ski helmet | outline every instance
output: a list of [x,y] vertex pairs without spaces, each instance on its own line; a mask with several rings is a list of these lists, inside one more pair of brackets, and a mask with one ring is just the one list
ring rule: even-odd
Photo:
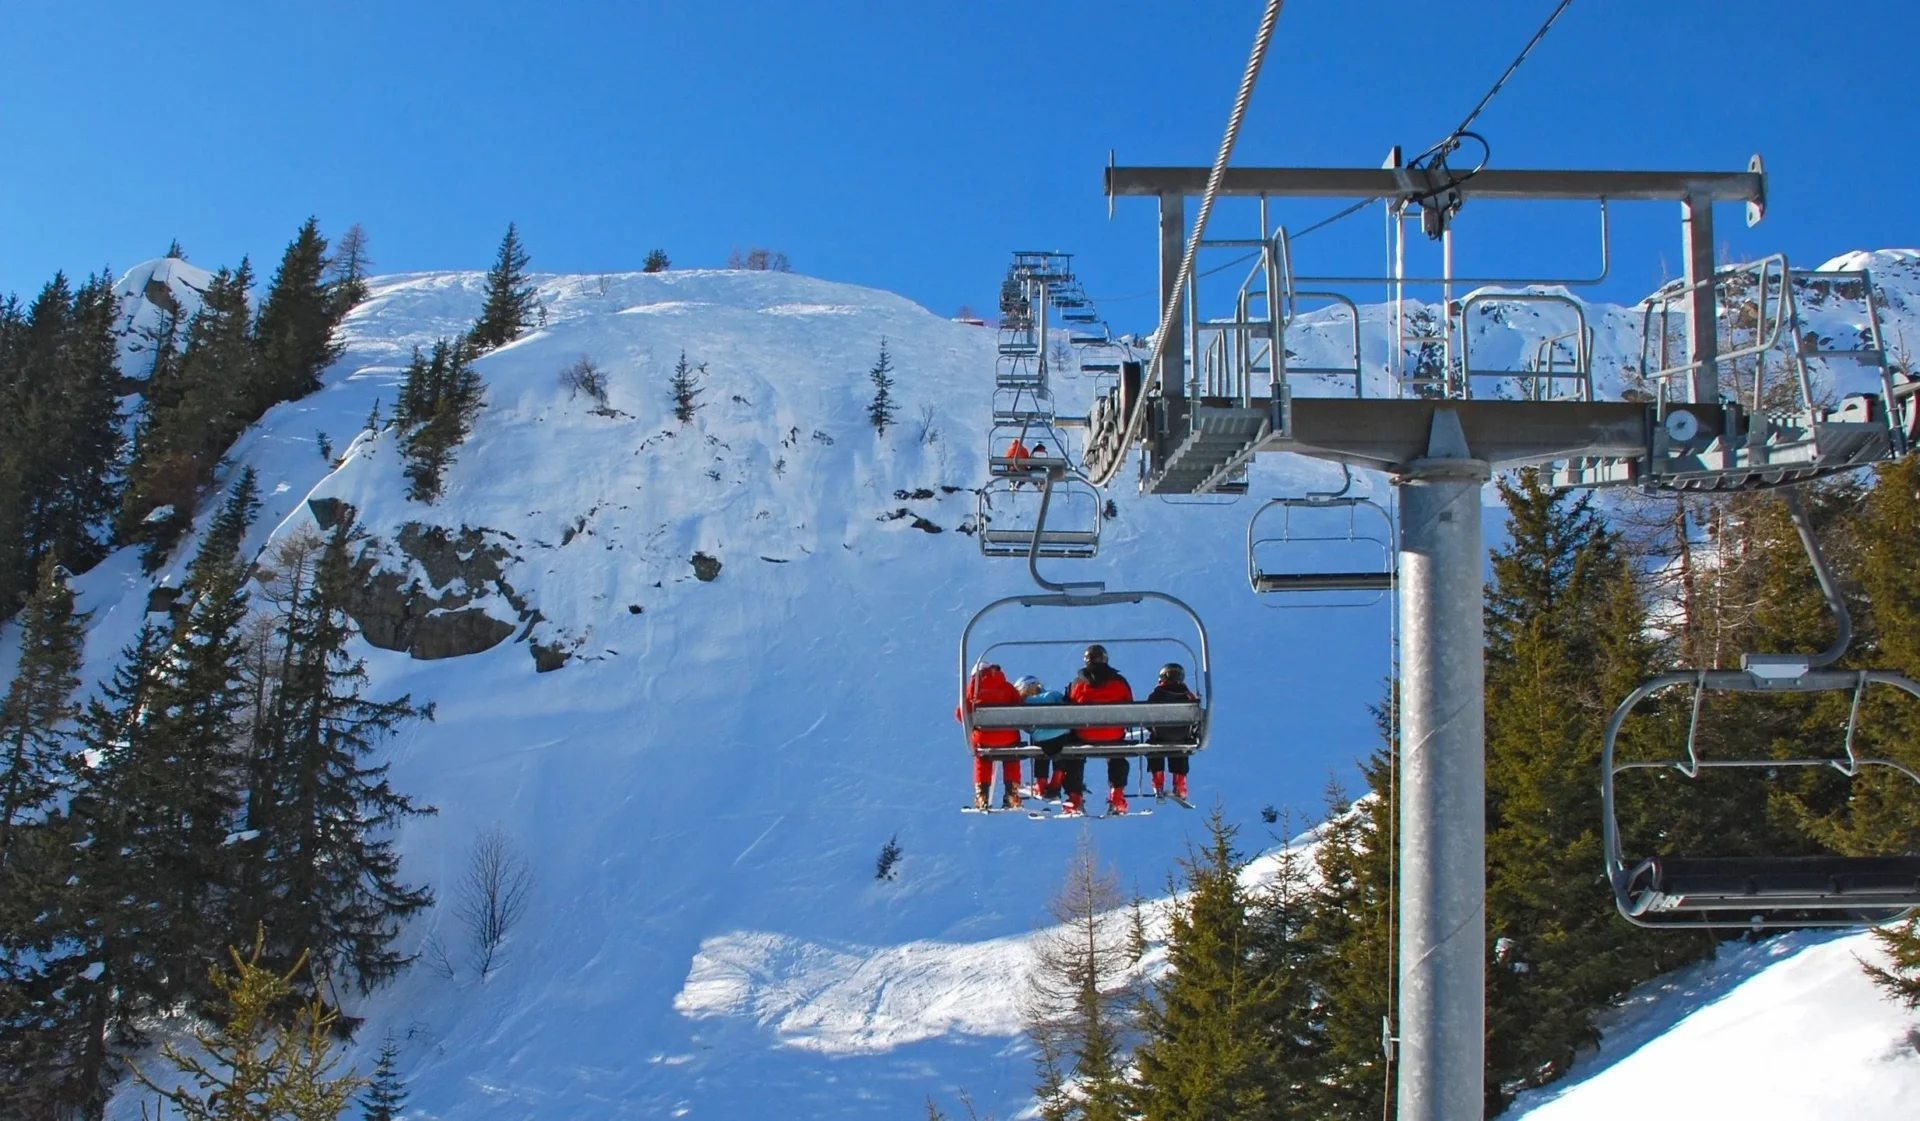
[[1088,665],[1108,665],[1108,654],[1106,648],[1100,644],[1092,644],[1087,647],[1084,654],[1084,662]]
[[1160,680],[1172,684],[1184,684],[1184,667],[1178,663],[1166,663],[1159,672]]

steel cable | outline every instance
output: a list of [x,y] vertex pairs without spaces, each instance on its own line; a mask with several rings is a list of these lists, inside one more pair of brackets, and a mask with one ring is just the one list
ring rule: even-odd
[[1147,395],[1165,380],[1164,361],[1168,335],[1178,315],[1182,296],[1190,280],[1198,248],[1221,184],[1285,0],[1268,0],[1217,156],[1212,167],[1198,213],[1156,334],[1147,367],[1154,372],[1143,384],[1117,446],[1118,452],[1094,482],[1101,487],[1112,483],[1127,459],[1126,451],[1137,439],[1147,411],[1144,405]]

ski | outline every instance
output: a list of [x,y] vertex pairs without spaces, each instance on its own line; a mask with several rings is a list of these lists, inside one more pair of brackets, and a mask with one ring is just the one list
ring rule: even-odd
[[1191,801],[1176,794],[1169,794],[1168,798],[1184,808],[1190,810],[1196,808]]
[[1107,818],[1138,817],[1152,816],[1154,812],[1152,808],[1130,809],[1124,813],[1117,813],[1110,810],[1095,816],[1103,819]]

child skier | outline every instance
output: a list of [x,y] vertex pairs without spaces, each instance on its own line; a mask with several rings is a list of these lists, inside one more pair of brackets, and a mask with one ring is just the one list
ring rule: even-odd
[[[1030,731],[1029,738],[1031,743],[1047,754],[1033,760],[1033,775],[1032,796],[1050,799],[1058,794],[1064,775],[1064,761],[1061,775],[1053,774],[1053,758],[1057,756],[1061,747],[1074,741],[1073,731],[1066,729],[1036,728]],[[1027,704],[1059,705],[1069,703],[1059,691],[1046,689],[1039,679],[1030,675],[1019,678],[1015,685]]]

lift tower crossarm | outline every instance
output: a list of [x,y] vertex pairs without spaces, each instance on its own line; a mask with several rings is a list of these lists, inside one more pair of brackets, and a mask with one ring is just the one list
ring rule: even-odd
[[[1455,172],[1443,178],[1426,169],[1336,168],[1237,168],[1228,168],[1220,193],[1234,196],[1415,199],[1449,187],[1472,199],[1585,200],[1748,202],[1760,208],[1765,202],[1765,174],[1757,169],[1740,172],[1492,169],[1469,175]],[[1197,196],[1205,190],[1209,169],[1196,167],[1111,167],[1104,169],[1108,196]]]

